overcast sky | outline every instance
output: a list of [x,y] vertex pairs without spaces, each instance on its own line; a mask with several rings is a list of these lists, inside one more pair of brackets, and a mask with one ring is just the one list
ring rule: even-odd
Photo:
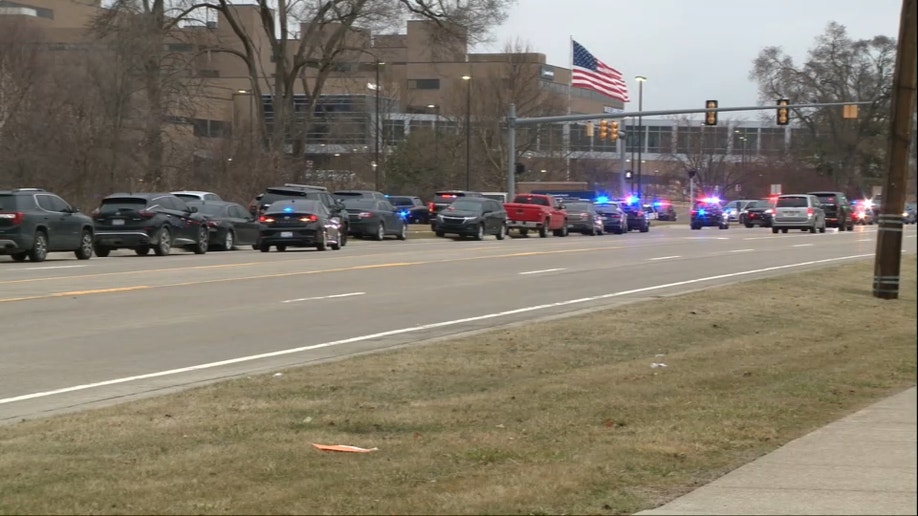
[[632,102],[626,106],[626,111],[638,109],[638,88],[634,75],[647,76],[643,89],[643,107],[645,111],[703,107],[705,99],[718,99],[720,107],[758,105],[757,85],[747,78],[759,50],[769,46],[780,46],[799,66],[831,20],[845,26],[851,39],[866,39],[878,35],[898,38],[901,0],[610,0],[517,0],[506,23],[494,31],[494,41],[476,48],[477,52],[501,52],[506,43],[518,40],[545,55],[549,64],[568,68],[570,64],[570,37],[574,39],[600,60],[620,71],[627,80]]

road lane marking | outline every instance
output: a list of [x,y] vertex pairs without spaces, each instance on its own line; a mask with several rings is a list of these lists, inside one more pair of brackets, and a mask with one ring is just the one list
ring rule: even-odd
[[[336,272],[396,265],[402,266],[409,265],[419,265],[441,263],[448,263],[496,258],[505,258],[573,253],[582,252],[592,252],[613,250],[625,248],[621,245],[613,245],[590,248],[581,248],[510,253],[506,254],[488,255],[425,261],[388,264],[377,264],[330,269],[320,269],[290,273],[282,273],[276,277],[322,272]],[[236,264],[221,264],[157,269],[122,271],[66,276],[59,276],[0,281],[0,285],[50,281],[55,280],[69,280],[148,273],[169,272],[195,270],[234,268],[279,263],[279,262],[262,261],[260,262],[248,262]],[[378,256],[386,253],[379,253],[374,255],[352,256],[346,256],[343,258],[362,258]],[[251,276],[251,278],[274,277],[273,275]],[[247,278],[232,278],[236,279],[249,279]]]
[[672,256],[665,256],[661,257],[649,258],[648,261],[656,261],[674,259],[682,257],[678,255],[674,255]]
[[31,267],[16,269],[12,270],[31,271],[50,270],[61,269],[82,268],[87,266],[85,265],[63,265],[61,266],[55,266],[35,267]]
[[730,250],[729,252],[733,253],[750,252],[755,250],[751,248],[744,248],[746,249],[742,249]]
[[521,272],[517,273],[520,275],[526,275],[539,274],[566,270],[566,268],[553,268],[549,269],[546,269],[529,271]]
[[587,297],[514,309],[458,319],[414,326],[305,346],[280,350],[173,369],[119,378],[15,396],[0,399],[0,405],[114,385],[210,369],[218,367],[289,355],[323,348],[327,348],[393,336],[412,333],[467,323],[493,319],[554,308],[587,303],[607,299],[718,280],[734,278],[765,272],[770,272],[875,256],[871,253],[802,262],[700,278]]
[[351,293],[337,294],[333,295],[321,296],[285,300],[281,303],[291,303],[307,301],[341,298],[363,295],[367,293],[363,292],[353,292]]
[[805,243],[803,244],[795,244],[791,246],[793,247],[809,247],[815,245],[811,243]]
[[135,291],[149,289],[154,287],[143,285],[136,286],[101,289],[61,292],[31,296],[26,296],[15,298],[6,298],[0,299],[0,302],[7,302],[22,301],[44,299],[64,297],[73,297],[97,294],[117,293]]
[[874,240],[869,238],[867,239],[860,239],[856,241],[858,242],[870,242]]

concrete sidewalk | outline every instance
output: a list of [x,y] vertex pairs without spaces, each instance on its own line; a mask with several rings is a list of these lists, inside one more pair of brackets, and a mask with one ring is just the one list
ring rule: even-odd
[[915,515],[918,511],[918,478],[916,474],[916,436],[918,429],[916,422],[916,388],[913,387],[789,443],[775,451],[739,468],[704,486],[655,509],[643,511],[639,515],[747,515],[760,514],[843,515]]

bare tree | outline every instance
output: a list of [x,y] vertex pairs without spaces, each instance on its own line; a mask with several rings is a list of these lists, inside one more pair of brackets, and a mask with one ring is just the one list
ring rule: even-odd
[[[228,0],[219,0],[214,3],[202,4],[217,10],[222,14],[238,39],[237,45],[226,45],[218,49],[238,56],[243,61],[250,77],[255,98],[260,98],[264,89],[270,92],[274,121],[270,134],[263,127],[263,133],[269,143],[269,151],[280,159],[290,141],[293,156],[299,156],[320,96],[336,61],[345,53],[360,50],[372,51],[369,31],[397,27],[408,17],[437,21],[441,30],[435,33],[436,43],[441,45],[468,37],[473,38],[483,35],[487,29],[503,20],[509,0],[469,0],[465,2],[414,0],[318,0],[307,1],[273,0],[257,0],[255,5],[261,22],[258,32],[246,25],[240,14],[242,7],[234,5]],[[309,102],[302,122],[298,122],[294,104],[298,84],[307,94]],[[261,49],[258,43],[267,40],[273,70],[261,70]],[[316,69],[310,86],[306,72],[308,67]],[[300,23],[301,32],[295,38],[290,29]],[[264,120],[264,108],[259,104],[259,120]]]
[[879,180],[884,160],[896,43],[891,37],[879,36],[864,40],[851,40],[844,26],[832,22],[816,40],[805,61],[799,66],[778,47],[767,47],[759,53],[749,77],[758,82],[760,97],[764,102],[773,103],[779,98],[788,98],[791,103],[873,101],[871,105],[861,106],[857,120],[843,120],[841,109],[800,110],[795,114],[807,136],[795,140],[794,150],[799,158],[827,177],[838,187],[844,189],[851,183],[863,189]]

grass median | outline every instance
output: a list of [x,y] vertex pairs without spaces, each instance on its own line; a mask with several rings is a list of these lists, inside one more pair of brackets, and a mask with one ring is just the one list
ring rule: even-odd
[[[564,319],[540,322],[285,371],[280,375],[256,375],[108,408],[0,427],[0,514],[130,513],[487,514],[625,514],[659,505],[839,417],[916,383],[916,260],[903,255],[900,300],[884,301],[871,297],[872,263],[867,261],[651,300]],[[378,450],[368,453],[322,452],[311,443],[351,445]]]

